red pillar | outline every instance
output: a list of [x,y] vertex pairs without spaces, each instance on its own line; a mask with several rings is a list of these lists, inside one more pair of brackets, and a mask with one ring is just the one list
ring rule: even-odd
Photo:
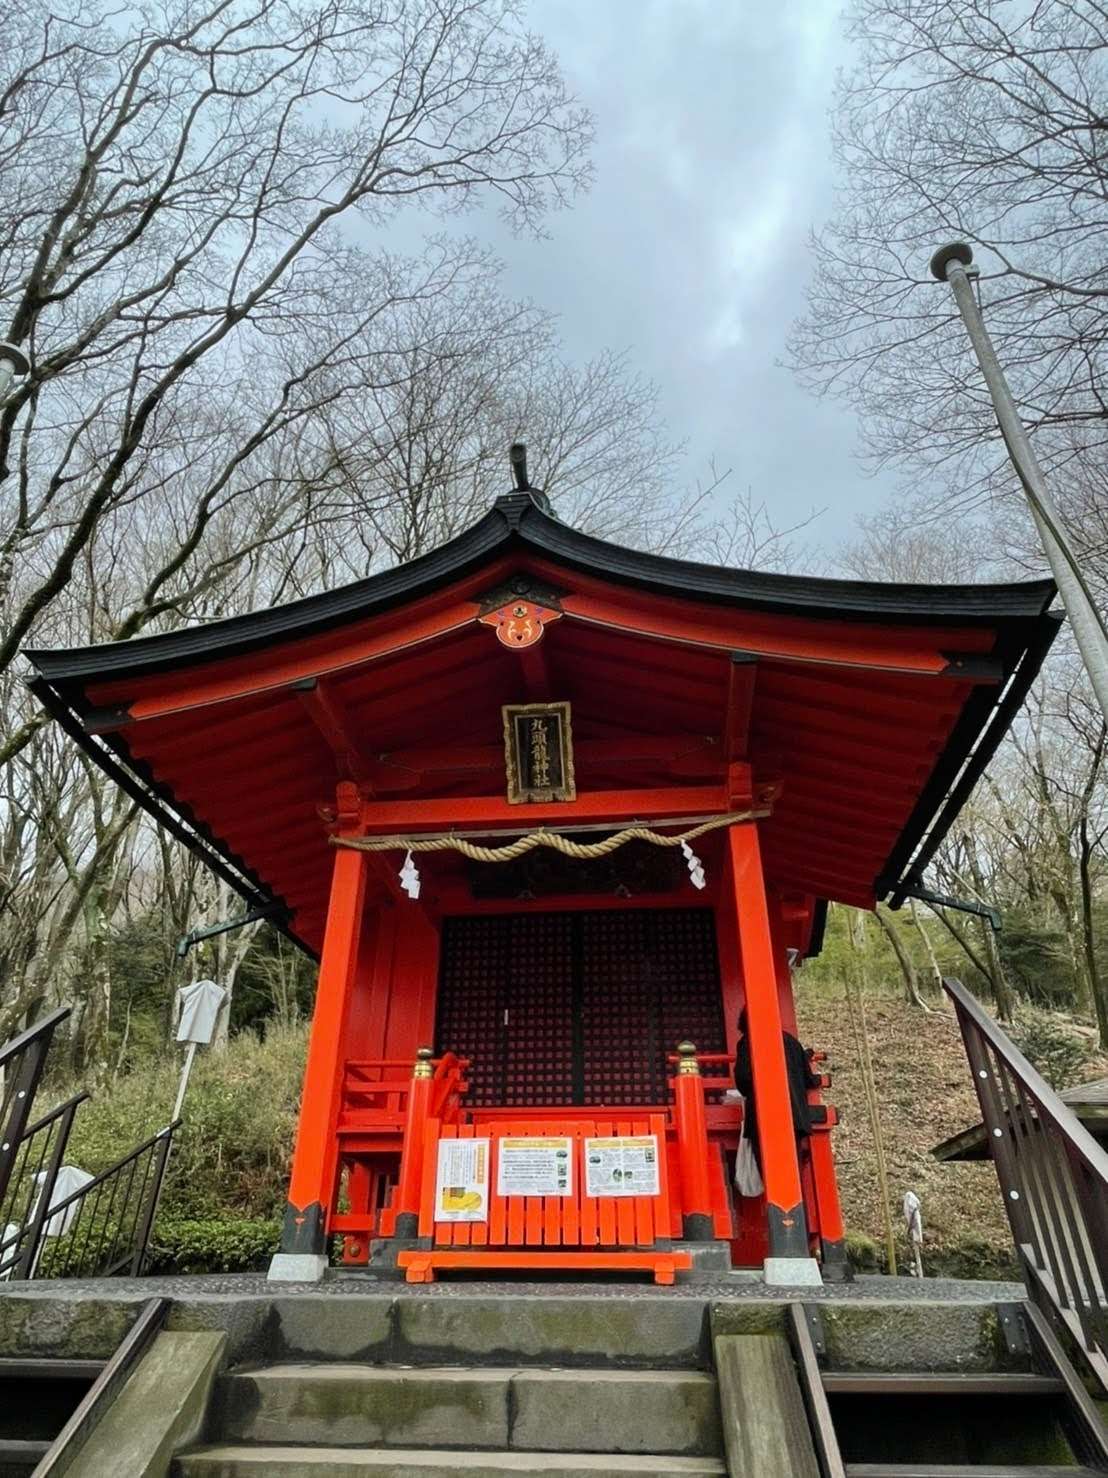
[[708,1165],[709,1145],[706,1123],[704,1087],[694,1044],[683,1040],[677,1047],[678,1058],[677,1073],[674,1083],[674,1114],[679,1154],[683,1235],[687,1240],[706,1241],[713,1238],[712,1199]]
[[339,846],[335,851],[332,886],[307,1057],[286,1214],[282,1231],[281,1254],[325,1254],[327,1222],[334,1194],[337,1162],[336,1136],[344,1058],[344,1028],[355,980],[365,901],[368,853]]
[[777,974],[756,823],[748,822],[728,827],[727,837],[743,971],[752,1070],[767,1212],[770,1257],[808,1259],[810,1253],[783,1043]]

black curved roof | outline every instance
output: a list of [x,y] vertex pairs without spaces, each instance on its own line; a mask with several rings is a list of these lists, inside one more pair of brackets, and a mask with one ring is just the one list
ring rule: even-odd
[[753,572],[638,552],[573,530],[551,515],[541,494],[525,491],[499,497],[485,516],[446,544],[410,562],[339,588],[283,605],[163,634],[80,648],[25,651],[41,677],[50,683],[101,681],[126,674],[136,676],[212,658],[239,655],[280,640],[319,633],[353,619],[372,616],[443,586],[516,546],[532,550],[578,570],[650,592],[775,613],[816,618],[994,626],[1005,621],[1042,618],[1057,594],[1051,579],[1010,584],[932,585],[879,583]]

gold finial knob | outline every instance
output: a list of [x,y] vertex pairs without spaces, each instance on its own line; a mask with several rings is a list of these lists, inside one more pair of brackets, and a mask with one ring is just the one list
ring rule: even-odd
[[686,1039],[677,1044],[678,1064],[678,1075],[700,1075],[700,1069],[696,1057],[696,1045]]
[[433,1052],[430,1047],[422,1046],[416,1051],[416,1060],[413,1071],[413,1078],[429,1078],[434,1076],[434,1070],[432,1062]]

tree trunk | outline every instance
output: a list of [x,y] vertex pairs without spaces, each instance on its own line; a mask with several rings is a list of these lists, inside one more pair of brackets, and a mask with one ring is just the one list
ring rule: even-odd
[[[989,963],[989,970],[998,1019],[1004,1022],[1012,1022],[1014,1008],[1014,997],[1006,977],[997,942],[996,933],[988,919],[982,917],[980,921],[985,953]],[[974,838],[967,833],[963,838],[965,857],[974,891],[979,902],[984,903],[987,896],[985,880],[982,874]]]
[[879,906],[875,911],[875,917],[889,942],[896,957],[904,978],[907,995],[910,1003],[929,1013],[931,1008],[925,1003],[919,991],[918,972],[895,927],[883,914]]

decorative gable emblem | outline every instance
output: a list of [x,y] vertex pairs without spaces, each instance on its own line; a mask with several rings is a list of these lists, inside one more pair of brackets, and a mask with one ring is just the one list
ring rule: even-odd
[[478,622],[493,627],[500,642],[507,647],[520,650],[533,646],[542,638],[545,626],[562,615],[558,595],[523,576],[518,578],[492,592],[482,600]]

